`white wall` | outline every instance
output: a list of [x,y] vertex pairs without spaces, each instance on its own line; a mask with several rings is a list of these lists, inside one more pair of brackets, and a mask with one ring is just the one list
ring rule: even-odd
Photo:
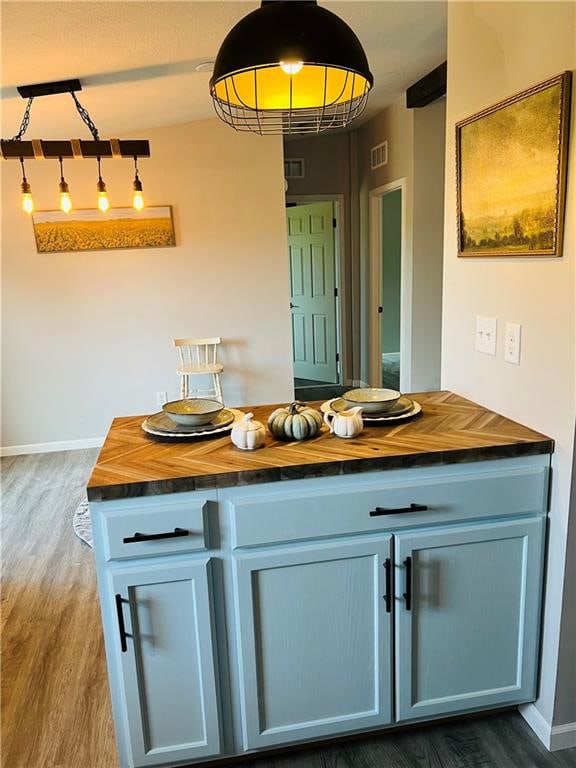
[[[140,133],[151,141],[152,158],[139,162],[147,204],[173,205],[177,248],[52,254],[37,254],[31,222],[19,209],[19,163],[2,162],[3,350],[3,446],[85,439],[104,435],[113,416],[155,412],[157,391],[167,390],[172,399],[179,395],[175,351],[171,345],[172,337],[222,335],[224,342],[224,396],[229,405],[286,401],[292,397],[291,343],[289,321],[289,290],[281,139],[239,134],[215,119]],[[28,162],[27,171],[38,209],[57,208],[57,162]],[[69,161],[64,167],[75,207],[94,207],[96,165],[86,161]],[[108,160],[102,165],[113,206],[131,204],[132,162]]]
[[[536,707],[547,723],[576,721],[575,701],[560,714],[554,712],[556,687],[576,689],[574,677],[557,677],[557,669],[576,404],[575,331],[576,269],[576,118],[572,122],[564,256],[559,259],[483,258],[457,259],[455,156],[454,123],[498,101],[562,71],[576,68],[575,43],[576,15],[574,2],[469,2],[448,4],[448,88],[447,113],[442,385],[551,436],[556,442],[553,471],[540,693]],[[479,314],[499,318],[497,357],[485,356],[474,351],[475,316]],[[522,359],[519,367],[503,361],[503,333],[505,321],[522,323]]]

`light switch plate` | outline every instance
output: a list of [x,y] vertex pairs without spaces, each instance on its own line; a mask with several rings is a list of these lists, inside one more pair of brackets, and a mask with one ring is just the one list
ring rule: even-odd
[[521,325],[516,323],[506,323],[505,328],[504,357],[505,361],[516,365],[520,364],[521,331]]
[[496,355],[497,323],[497,319],[481,316],[477,316],[476,321],[475,350],[479,352],[490,355]]

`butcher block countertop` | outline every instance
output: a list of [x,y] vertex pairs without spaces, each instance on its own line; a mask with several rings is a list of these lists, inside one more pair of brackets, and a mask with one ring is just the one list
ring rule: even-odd
[[[437,465],[552,453],[554,445],[551,439],[451,392],[441,391],[409,395],[422,405],[422,413],[413,419],[387,426],[366,426],[358,438],[342,439],[330,434],[325,426],[317,439],[287,443],[276,440],[268,431],[264,447],[255,451],[242,451],[233,445],[228,434],[219,438],[176,443],[156,442],[140,428],[144,416],[114,418],[88,484],[88,499],[97,501],[297,479],[431,465]],[[241,408],[254,414],[255,418],[265,424],[268,416],[277,405]],[[320,408],[319,402],[309,404]]]

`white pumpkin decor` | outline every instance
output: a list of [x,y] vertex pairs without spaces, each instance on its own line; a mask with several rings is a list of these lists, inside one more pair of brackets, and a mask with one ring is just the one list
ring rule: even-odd
[[264,445],[266,432],[264,427],[260,422],[253,420],[253,413],[248,413],[243,416],[242,420],[235,424],[231,432],[231,440],[235,446],[243,450],[254,450]]

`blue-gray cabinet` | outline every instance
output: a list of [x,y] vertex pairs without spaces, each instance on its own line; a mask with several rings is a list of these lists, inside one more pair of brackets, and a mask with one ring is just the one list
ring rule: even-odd
[[236,610],[242,678],[243,738],[246,750],[390,724],[392,720],[391,536],[383,534],[377,538],[363,538],[340,544],[324,543],[237,555],[234,559],[236,582]]
[[114,603],[117,624],[113,632],[114,654],[122,676],[122,687],[125,698],[124,714],[132,762],[138,766],[150,766],[178,761],[204,759],[220,754],[220,726],[208,560],[204,558],[190,562],[178,562],[171,565],[157,563],[141,568],[127,568],[108,572],[108,600]]
[[549,468],[548,455],[298,480],[95,503],[91,504],[98,578],[115,724],[121,768],[191,764],[346,734],[374,731],[399,723],[522,703],[536,697],[539,626]]
[[544,522],[543,518],[522,518],[504,522],[480,523],[436,530],[412,531],[395,535],[396,597],[396,714],[401,721],[533,700],[536,693],[536,666]]

